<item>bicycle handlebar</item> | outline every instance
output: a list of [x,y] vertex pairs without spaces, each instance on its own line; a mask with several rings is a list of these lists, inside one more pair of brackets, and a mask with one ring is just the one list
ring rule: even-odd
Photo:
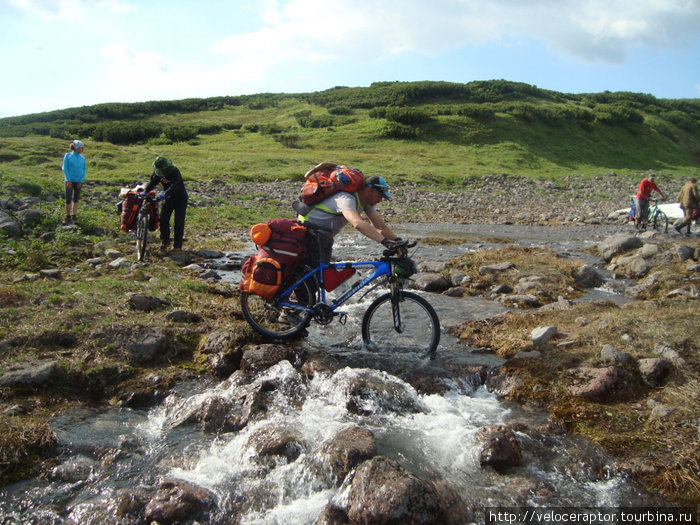
[[385,249],[383,252],[383,256],[387,258],[397,254],[398,251],[402,257],[407,255],[407,250],[414,247],[418,244],[418,241],[408,242],[410,241],[403,241],[396,247],[392,249]]

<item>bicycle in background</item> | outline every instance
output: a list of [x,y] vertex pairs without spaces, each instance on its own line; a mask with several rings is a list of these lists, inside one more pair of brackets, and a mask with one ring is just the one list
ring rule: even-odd
[[650,206],[649,210],[648,219],[648,224],[656,231],[667,233],[668,231],[668,218],[666,214],[659,208],[658,203],[658,199],[653,199],[653,206]]
[[127,232],[135,230],[136,242],[136,257],[138,261],[143,261],[147,255],[148,237],[148,232],[157,230],[159,225],[158,208],[158,200],[154,191],[146,192],[141,189],[133,191],[129,191],[123,194],[125,200],[120,204],[121,218],[121,230]]

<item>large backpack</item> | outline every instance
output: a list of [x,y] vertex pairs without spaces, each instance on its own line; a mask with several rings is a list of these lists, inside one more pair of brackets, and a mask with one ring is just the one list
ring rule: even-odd
[[364,183],[364,176],[360,170],[355,169],[329,162],[324,162],[314,167],[305,174],[305,181],[300,193],[299,200],[308,205],[312,205],[340,191],[355,192],[361,189]]
[[306,255],[305,251],[307,230],[299,221],[291,219],[273,219],[264,224],[256,224],[251,229],[251,238],[258,247],[257,254],[249,257],[242,266],[242,278],[238,285],[241,291],[255,294],[267,299],[273,299],[278,292],[280,288],[290,277],[300,262],[304,262]]

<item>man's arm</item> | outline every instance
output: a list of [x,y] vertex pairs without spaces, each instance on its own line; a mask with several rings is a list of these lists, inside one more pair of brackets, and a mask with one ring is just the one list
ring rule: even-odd
[[395,236],[389,227],[385,224],[380,215],[376,212],[370,212],[366,214],[372,223],[365,221],[357,210],[349,209],[342,212],[343,216],[354,228],[367,237],[377,242],[381,242],[386,237],[393,239]]

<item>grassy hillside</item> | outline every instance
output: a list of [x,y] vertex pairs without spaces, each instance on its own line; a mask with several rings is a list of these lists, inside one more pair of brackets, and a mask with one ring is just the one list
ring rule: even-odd
[[366,88],[339,87],[317,93],[276,94],[123,104],[106,104],[0,119],[0,189],[24,187],[28,193],[62,194],[61,159],[71,138],[81,138],[87,145],[88,179],[114,185],[114,189],[147,178],[155,155],[171,157],[189,181],[222,180],[228,182],[246,181],[299,180],[308,168],[321,161],[332,160],[363,169],[367,173],[385,173],[392,184],[410,181],[461,191],[471,178],[500,173],[558,181],[574,173],[584,178],[609,172],[636,174],[652,169],[678,179],[697,173],[700,160],[700,100],[663,100],[637,93],[563,94],[503,80],[460,84],[442,82],[376,83]]

